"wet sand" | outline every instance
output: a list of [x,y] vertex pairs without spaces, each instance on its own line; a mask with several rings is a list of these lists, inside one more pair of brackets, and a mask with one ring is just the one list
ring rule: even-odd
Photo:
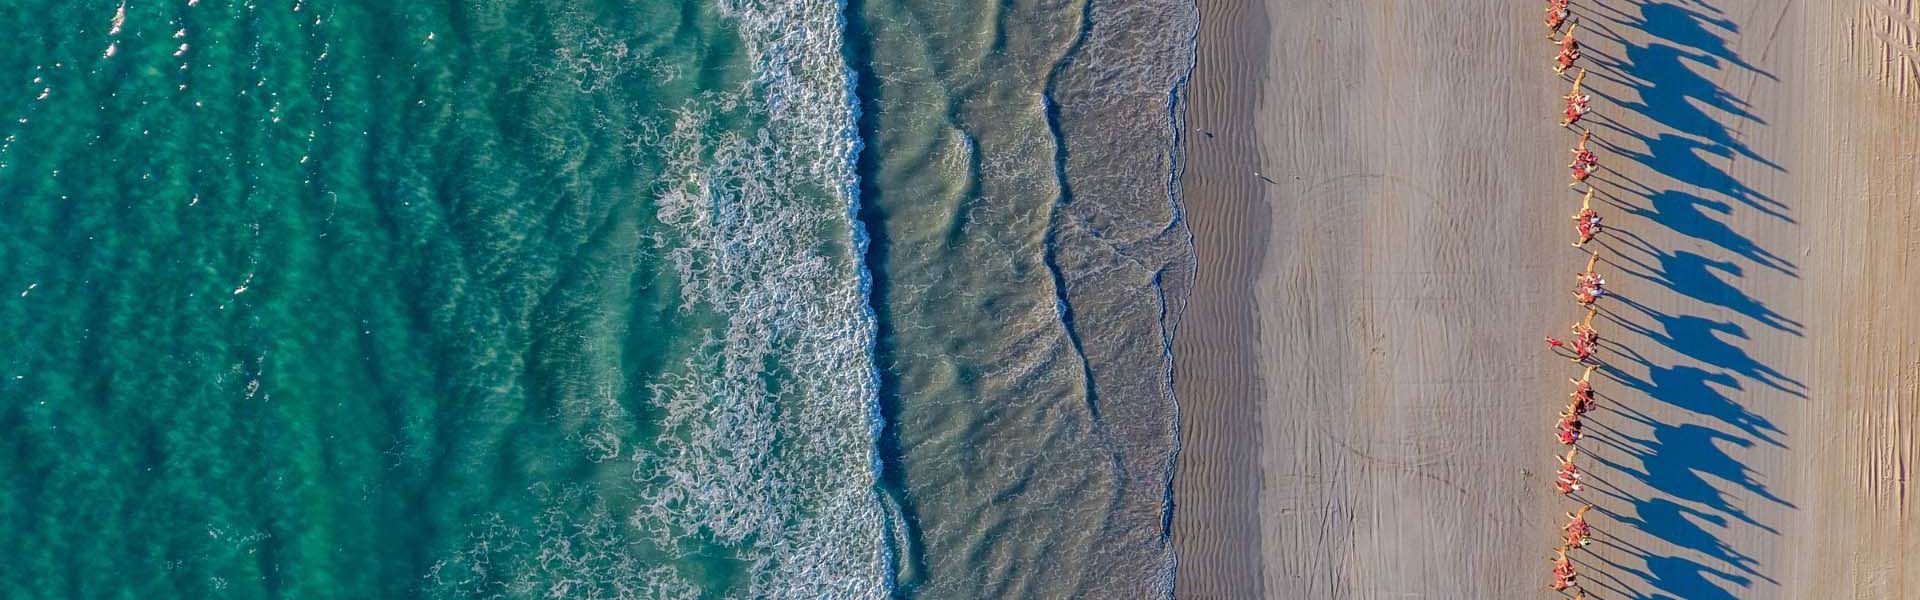
[[[1555,125],[1566,78],[1553,74],[1536,3],[1205,1],[1191,100],[1185,204],[1199,259],[1195,289],[1176,341],[1176,387],[1182,406],[1182,449],[1175,486],[1174,542],[1179,556],[1177,595],[1188,598],[1517,597],[1543,595],[1563,513],[1580,505],[1550,491],[1557,445],[1550,428],[1578,369],[1540,343],[1582,317],[1567,292],[1586,254],[1568,246],[1578,195],[1567,188],[1567,151],[1578,135]],[[1908,479],[1920,451],[1911,426],[1919,410],[1914,323],[1900,317],[1917,287],[1916,197],[1920,197],[1920,1],[1850,0],[1829,3],[1573,0],[1588,58],[1594,139],[1604,170],[1592,180],[1610,231],[1596,245],[1614,297],[1602,300],[1600,402],[1582,446],[1597,542],[1576,554],[1591,598],[1902,598],[1920,595]]]

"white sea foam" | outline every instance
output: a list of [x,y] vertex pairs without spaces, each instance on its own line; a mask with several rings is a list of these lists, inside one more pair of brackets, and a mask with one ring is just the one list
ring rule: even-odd
[[546,506],[523,528],[496,514],[471,526],[466,549],[453,561],[443,561],[433,566],[425,576],[432,587],[450,592],[447,597],[472,598],[549,598],[557,600],[599,600],[624,599],[693,600],[700,597],[700,590],[684,580],[668,565],[645,563],[623,534],[619,518],[587,486],[571,485],[554,490],[541,485],[530,491]]
[[[631,460],[639,508],[624,516],[609,513],[596,490],[574,490],[557,495],[532,530],[519,530],[496,518],[475,529],[460,555],[436,565],[429,586],[452,595],[672,598],[709,594],[673,567],[688,539],[718,544],[745,567],[743,582],[732,595],[749,598],[886,598],[890,573],[880,504],[875,492],[873,322],[862,277],[853,165],[857,145],[849,75],[842,57],[841,6],[832,0],[726,0],[719,10],[738,31],[755,76],[744,88],[701,93],[665,120],[626,127],[652,139],[637,142],[662,154],[667,166],[651,191],[658,227],[649,240],[678,279],[683,317],[712,325],[684,359],[666,369],[645,391],[661,421],[656,439],[622,440],[618,428],[589,429],[574,438],[590,461]],[[587,42],[560,53],[557,67],[589,94],[631,69],[664,70],[615,43]],[[608,395],[597,418],[629,418]],[[635,549],[672,558],[667,563],[637,562]],[[586,502],[594,510],[567,510]]]
[[662,240],[662,250],[680,274],[688,314],[723,314],[726,326],[708,336],[702,351],[652,387],[654,400],[666,413],[660,451],[642,474],[662,484],[631,522],[666,541],[701,530],[738,549],[752,566],[746,596],[759,598],[884,597],[888,588],[880,505],[873,490],[872,411],[874,406],[873,325],[863,287],[851,208],[855,203],[851,157],[856,147],[848,74],[841,56],[841,6],[832,2],[732,1],[720,6],[739,25],[756,78],[743,106],[766,124],[754,132],[712,132],[707,124],[714,111],[695,107],[681,113],[666,137],[674,178],[663,186],[656,217],[674,232]]

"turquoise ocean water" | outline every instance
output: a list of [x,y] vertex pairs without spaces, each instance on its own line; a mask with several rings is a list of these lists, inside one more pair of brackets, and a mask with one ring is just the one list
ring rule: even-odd
[[713,1],[0,1],[0,422],[0,598],[930,598],[1166,595],[1175,570],[1165,531],[1175,416],[1166,347],[1191,268],[1176,200],[1178,90],[1191,59],[1192,5],[1179,2]]

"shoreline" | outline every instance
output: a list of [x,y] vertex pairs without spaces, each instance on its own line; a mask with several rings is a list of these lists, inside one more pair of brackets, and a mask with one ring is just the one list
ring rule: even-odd
[[1263,263],[1269,218],[1253,175],[1262,153],[1254,124],[1266,72],[1264,64],[1268,34],[1264,2],[1257,0],[1224,6],[1199,5],[1194,64],[1187,81],[1182,137],[1181,210],[1191,235],[1195,272],[1173,341],[1173,386],[1179,412],[1179,449],[1172,482],[1172,541],[1176,558],[1174,586],[1176,597],[1217,598],[1262,598],[1258,506],[1260,427],[1259,413],[1258,322],[1251,299]]

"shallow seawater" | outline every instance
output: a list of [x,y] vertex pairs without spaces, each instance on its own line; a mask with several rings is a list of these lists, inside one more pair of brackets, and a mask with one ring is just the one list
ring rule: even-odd
[[1170,188],[1177,171],[1177,92],[1191,63],[1194,5],[1185,1],[956,3],[921,0],[863,0],[852,5],[856,68],[861,72],[863,217],[875,234],[870,263],[875,271],[883,413],[892,426],[879,444],[886,466],[881,483],[903,515],[900,591],[917,597],[1165,597],[1172,587],[1173,557],[1164,531],[1176,429],[1167,350],[1191,271],[1191,246]]
[[[159,2],[0,0],[0,285],[0,532],[0,597],[862,598],[1014,596],[1166,589],[1173,561],[1161,531],[1173,432],[1164,343],[1187,273],[1174,199],[1174,92],[1189,60],[1190,6],[1006,5],[795,0],[426,2],[170,0]],[[1137,37],[1139,18],[1172,24]]]

